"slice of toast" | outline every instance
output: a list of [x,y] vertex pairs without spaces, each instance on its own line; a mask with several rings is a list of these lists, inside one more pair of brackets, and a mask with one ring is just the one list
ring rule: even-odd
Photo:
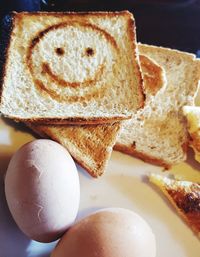
[[102,12],[80,13],[13,13],[13,26],[8,47],[3,79],[0,110],[3,115],[19,121],[61,124],[73,124],[106,123],[130,118],[135,111],[143,105],[144,101],[141,73],[138,61],[135,28],[135,22],[132,14],[127,11],[121,12]]
[[194,99],[200,77],[200,61],[195,59],[194,55],[178,51],[165,48],[139,44],[139,52],[144,55],[154,60],[165,70],[167,82],[167,85],[160,90],[154,95],[147,94],[145,107],[137,112],[131,120],[125,121],[114,148],[125,153],[138,157],[148,162],[168,168],[173,165],[181,162],[186,159],[186,153],[188,142],[188,135],[185,120],[182,113],[182,107],[185,105],[194,105]]
[[189,226],[197,235],[200,239],[200,185],[197,183],[186,181],[179,181],[167,178],[156,174],[152,174],[151,176],[150,174],[150,181],[154,184],[159,187],[159,188],[173,205],[180,216],[187,222]]
[[183,109],[183,113],[186,117],[188,126],[187,126],[190,137],[190,145],[193,149],[195,154],[195,158],[199,163],[200,161],[200,107],[198,106],[184,106]]
[[[115,144],[117,135],[120,129],[120,125],[119,122],[111,125],[89,125],[85,126],[55,125],[38,125],[33,123],[27,125],[34,130],[38,134],[42,137],[48,137],[60,143],[65,147],[66,147],[75,160],[84,168],[86,169],[91,176],[95,177],[99,177],[105,172],[108,161],[110,158],[113,146]],[[151,91],[154,93],[166,84],[166,80],[164,70],[159,66],[152,60],[144,56],[140,56],[140,61],[144,79],[144,85],[147,92]]]
[[117,136],[121,126],[119,122],[107,125],[82,125],[77,126],[69,125],[37,125],[32,123],[28,126],[42,137],[47,137],[52,139],[63,145],[70,153],[75,160],[80,165],[92,176],[96,178],[102,175],[105,171],[112,152],[113,146],[115,144]]

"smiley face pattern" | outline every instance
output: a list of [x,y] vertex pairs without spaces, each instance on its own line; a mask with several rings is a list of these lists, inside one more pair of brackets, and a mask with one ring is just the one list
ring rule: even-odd
[[117,65],[117,59],[118,47],[116,41],[109,33],[95,25],[89,23],[73,22],[66,22],[51,26],[40,32],[30,41],[26,59],[29,69],[35,85],[38,90],[58,101],[80,101],[91,97],[105,95],[106,85],[103,79],[106,76],[106,80],[113,79]]

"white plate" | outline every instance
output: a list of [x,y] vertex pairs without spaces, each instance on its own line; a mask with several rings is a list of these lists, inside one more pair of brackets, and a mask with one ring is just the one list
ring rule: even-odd
[[[91,178],[84,170],[78,167],[81,186],[81,198],[78,219],[97,209],[104,207],[123,207],[134,211],[141,215],[150,225],[155,233],[157,245],[157,257],[200,257],[200,245],[198,239],[188,227],[179,217],[159,191],[149,183],[146,177],[150,172],[162,172],[162,168],[147,164],[139,160],[114,151],[108,166],[106,174],[102,178],[96,179]],[[34,137],[22,126],[5,119],[0,118],[0,200],[0,257],[49,257],[52,249],[56,243],[44,244],[33,241],[27,238],[17,227],[10,214],[6,204],[3,183],[3,176],[10,158],[15,151],[22,145],[27,142],[31,141]],[[183,178],[195,180],[200,180],[200,175],[198,170],[200,166],[190,157],[187,163],[183,163],[173,168],[170,172],[178,175]],[[168,175],[169,171],[164,174]]]

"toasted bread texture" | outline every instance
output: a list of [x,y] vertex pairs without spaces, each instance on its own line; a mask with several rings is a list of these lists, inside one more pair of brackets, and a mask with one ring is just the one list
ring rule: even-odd
[[154,95],[153,96],[162,88],[166,86],[166,75],[164,69],[157,63],[151,58],[141,54],[140,53],[139,57],[141,69],[144,82],[144,87],[145,93],[147,100],[150,96]]
[[173,165],[185,161],[188,142],[188,134],[186,124],[182,112],[182,107],[185,105],[193,105],[200,77],[200,64],[199,60],[196,60],[194,55],[178,51],[165,48],[139,44],[139,53],[155,60],[165,71],[167,83],[165,87],[163,87],[155,94],[149,92],[146,96],[146,102],[145,107],[137,112],[132,119],[124,122],[116,144],[115,149],[140,158],[151,163],[168,168]]
[[82,125],[77,126],[69,125],[43,125],[29,124],[29,127],[42,137],[48,137],[58,142],[68,149],[73,158],[92,176],[96,178],[102,175],[105,171],[112,152],[113,146],[115,144],[117,136],[121,126],[119,122],[107,125]]
[[14,13],[13,18],[13,27],[10,38],[10,43],[7,52],[7,57],[3,79],[0,110],[3,115],[20,121],[62,124],[69,123],[107,123],[115,120],[128,119],[144,102],[141,73],[138,61],[134,17],[127,11],[121,12],[64,13]]
[[[111,125],[89,125],[85,126],[55,125],[40,125],[33,123],[27,125],[42,137],[48,137],[60,143],[65,147],[66,147],[75,160],[84,168],[88,171],[88,173],[94,177],[98,177],[102,175],[106,170],[107,164],[112,152],[112,148],[116,141],[117,136],[120,130],[120,125],[118,122]],[[145,87],[147,91],[152,89],[154,93],[156,89],[158,90],[165,85],[165,75],[164,70],[151,59],[144,56],[140,56],[141,68],[143,72],[144,82]]]
[[179,181],[167,178],[156,174],[152,174],[151,176],[150,174],[150,181],[158,187],[164,194],[172,204],[175,208],[178,213],[186,222],[189,226],[197,235],[200,239],[200,185],[196,183],[187,181]]

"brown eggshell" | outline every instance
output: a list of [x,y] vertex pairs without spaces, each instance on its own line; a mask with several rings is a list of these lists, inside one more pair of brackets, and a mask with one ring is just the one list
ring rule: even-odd
[[76,224],[71,228],[65,234],[52,252],[51,257],[156,257],[156,249],[155,238],[151,229],[144,219],[135,213],[126,209],[114,208],[105,209],[85,218]]
[[48,140],[36,140],[25,145],[14,154],[9,164],[5,178],[5,192],[8,206],[13,217],[19,227],[26,235],[35,240],[42,242],[49,242],[55,240],[61,236],[75,220],[78,211],[80,194],[79,178],[75,164],[73,160],[66,149],[54,141]]

